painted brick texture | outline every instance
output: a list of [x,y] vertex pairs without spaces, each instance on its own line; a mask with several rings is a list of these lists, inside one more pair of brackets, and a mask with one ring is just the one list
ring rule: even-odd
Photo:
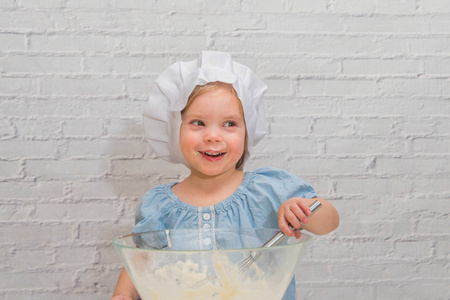
[[255,154],[246,165],[247,171],[266,165],[283,168],[307,180],[321,197],[329,199],[339,210],[342,224],[333,234],[315,239],[297,270],[297,299],[450,299],[450,271],[450,3],[443,0],[366,1],[346,0],[219,1],[55,0],[50,1],[0,0],[0,298],[5,300],[38,299],[110,299],[122,264],[111,246],[112,238],[131,231],[134,221],[134,211],[145,191],[159,184],[177,181],[187,174],[186,169],[157,160],[143,139],[141,112],[155,78],[173,62],[194,59],[202,49],[229,51],[236,60],[251,67],[269,86],[265,100],[269,133],[255,149]]

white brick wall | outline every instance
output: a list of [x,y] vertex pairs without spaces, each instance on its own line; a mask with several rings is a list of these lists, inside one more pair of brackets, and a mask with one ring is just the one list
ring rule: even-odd
[[134,211],[145,191],[153,186],[178,180],[186,174],[185,168],[157,161],[142,137],[141,109],[156,76],[173,62],[195,58],[204,49],[230,51],[237,61],[250,66],[269,86],[265,103],[271,133],[256,147],[254,156],[247,166],[249,170],[262,166],[276,166],[292,171],[310,182],[320,195],[332,201],[341,213],[341,225],[332,235],[316,238],[298,270],[298,299],[450,299],[450,162],[450,2],[445,0],[364,1],[346,0],[221,1],[55,0],[50,1],[0,0],[0,299],[109,299],[121,265],[111,246],[112,237],[129,232],[133,225]]

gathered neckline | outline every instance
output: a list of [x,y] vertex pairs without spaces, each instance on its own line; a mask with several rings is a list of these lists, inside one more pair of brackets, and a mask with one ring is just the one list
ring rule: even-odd
[[249,183],[251,178],[251,172],[246,172],[243,180],[234,193],[227,198],[219,202],[212,206],[204,206],[206,207],[197,206],[187,203],[178,198],[173,192],[171,188],[180,182],[175,182],[164,186],[164,191],[173,202],[173,206],[189,211],[196,212],[200,209],[204,212],[207,212],[213,210],[216,212],[227,210],[233,203],[241,198],[240,196],[244,194],[247,189]]

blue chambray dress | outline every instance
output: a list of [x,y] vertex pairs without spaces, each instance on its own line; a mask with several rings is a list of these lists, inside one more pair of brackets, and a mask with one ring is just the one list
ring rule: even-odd
[[[308,183],[294,175],[280,169],[272,168],[261,168],[251,172],[246,172],[243,181],[234,194],[216,205],[208,207],[197,207],[183,202],[170,190],[175,183],[158,186],[150,190],[145,194],[141,203],[136,212],[134,233],[159,230],[189,228],[278,228],[277,212],[280,205],[286,200],[293,197],[310,198],[316,197],[315,191]],[[295,281],[292,280],[282,300],[295,300]],[[204,251],[213,247],[210,239],[205,238],[203,247]]]

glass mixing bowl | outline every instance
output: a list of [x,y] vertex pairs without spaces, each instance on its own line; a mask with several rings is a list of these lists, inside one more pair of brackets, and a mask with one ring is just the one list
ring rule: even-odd
[[153,231],[122,236],[114,240],[113,244],[140,295],[143,300],[162,300],[191,299],[195,300],[262,299],[274,300],[282,298],[293,276],[296,264],[304,254],[311,236],[303,233],[300,239],[286,237],[279,245],[266,248],[260,247],[277,233],[279,229],[219,229],[184,229]]

